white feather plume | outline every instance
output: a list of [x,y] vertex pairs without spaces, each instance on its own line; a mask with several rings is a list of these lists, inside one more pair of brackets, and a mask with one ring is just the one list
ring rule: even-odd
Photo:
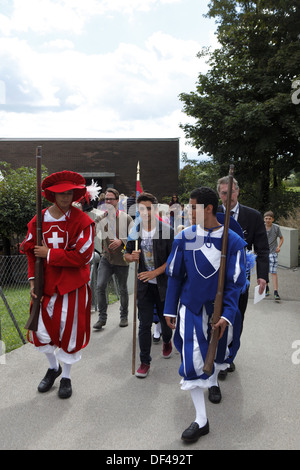
[[88,197],[91,201],[96,200],[102,188],[99,186],[98,185],[96,181],[95,183],[93,179],[91,185],[87,186],[87,195]]

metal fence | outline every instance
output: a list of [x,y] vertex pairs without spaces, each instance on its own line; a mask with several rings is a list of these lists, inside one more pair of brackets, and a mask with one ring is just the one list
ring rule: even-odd
[[0,256],[0,337],[2,348],[7,352],[18,347],[26,342],[26,331],[24,328],[28,315],[30,303],[29,288],[27,277],[27,258],[23,255],[17,255],[15,256]]

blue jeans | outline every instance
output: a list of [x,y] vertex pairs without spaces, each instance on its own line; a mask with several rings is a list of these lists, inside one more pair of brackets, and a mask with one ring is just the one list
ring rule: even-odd
[[98,299],[99,319],[106,321],[107,319],[107,308],[108,304],[106,295],[106,291],[107,285],[112,275],[115,274],[118,282],[120,298],[120,318],[128,318],[128,303],[129,299],[128,294],[127,282],[129,270],[129,266],[122,266],[112,265],[106,258],[102,257],[98,266],[97,277],[97,289]]

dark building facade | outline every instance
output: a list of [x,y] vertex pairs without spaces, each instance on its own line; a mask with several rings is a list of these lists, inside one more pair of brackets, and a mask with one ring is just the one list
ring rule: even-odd
[[160,201],[162,197],[170,196],[176,192],[178,187],[179,161],[179,138],[168,139],[0,139],[0,161],[9,162],[14,169],[24,166],[35,167],[36,146],[42,146],[42,162],[47,169],[49,174],[57,171],[68,170],[76,171],[84,176],[88,185],[93,178],[104,190],[108,187],[114,187],[121,193],[127,195],[136,188],[136,177],[137,163],[140,162],[140,177],[143,187],[157,196]]

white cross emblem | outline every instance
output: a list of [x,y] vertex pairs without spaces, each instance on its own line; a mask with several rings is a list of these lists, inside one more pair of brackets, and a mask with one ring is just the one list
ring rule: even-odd
[[53,248],[57,249],[58,247],[59,249],[59,243],[63,243],[64,241],[64,239],[58,236],[58,232],[53,232],[52,234],[52,238],[48,238],[48,243],[53,244]]

